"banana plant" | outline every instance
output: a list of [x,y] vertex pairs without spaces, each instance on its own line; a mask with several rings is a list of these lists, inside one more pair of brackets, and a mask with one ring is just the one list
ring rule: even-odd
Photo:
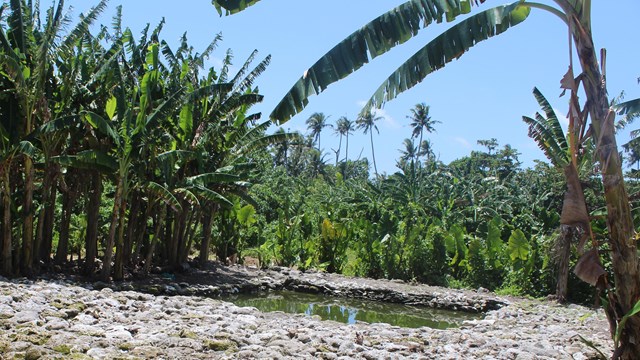
[[[564,196],[560,222],[564,226],[561,230],[560,240],[559,270],[556,294],[561,301],[566,300],[569,263],[571,251],[571,239],[574,233],[581,234],[578,249],[579,256],[583,254],[586,240],[590,238],[594,241],[589,215],[582,185],[580,179],[580,172],[586,171],[591,174],[593,167],[592,159],[593,142],[586,130],[586,123],[578,117],[570,116],[569,133],[565,135],[555,112],[548,101],[536,87],[533,91],[535,97],[545,114],[536,113],[535,119],[523,115],[523,120],[529,127],[529,135],[537,144],[551,162],[558,170],[563,172],[567,187]],[[580,229],[576,231],[572,231],[576,228]]]
[[[107,0],[102,0],[85,15],[80,20],[68,33],[63,35],[62,31],[71,20],[64,14],[64,1],[58,1],[41,17],[39,2],[34,3],[21,0],[11,0],[9,4],[10,13],[6,18],[7,26],[0,26],[0,59],[2,75],[11,83],[15,101],[14,107],[20,115],[15,118],[20,120],[7,130],[16,132],[18,136],[24,138],[38,127],[52,118],[52,112],[49,95],[56,89],[51,89],[51,84],[55,84],[53,77],[54,64],[56,55],[73,46],[76,40],[84,35],[89,27],[106,7]],[[34,256],[34,219],[33,198],[35,186],[34,162],[32,157],[26,154],[21,157],[25,184],[22,205],[22,229],[21,266],[24,273],[29,274],[33,272]]]
[[[576,77],[571,58],[569,71],[562,81],[564,87],[575,93],[583,85],[586,101],[582,108],[570,98],[571,111],[585,118],[588,114],[596,143],[597,157],[601,166],[607,212],[607,223],[617,303],[623,313],[630,311],[640,296],[640,268],[628,195],[625,188],[621,161],[615,136],[615,111],[610,107],[603,68],[598,60],[592,33],[591,0],[552,0],[549,4],[520,0],[508,5],[495,7],[475,14],[449,28],[427,44],[388,77],[369,100],[364,110],[369,112],[372,106],[379,107],[399,94],[421,82],[426,76],[465,54],[475,44],[502,33],[527,19],[533,9],[545,11],[552,14],[566,24],[572,38],[581,68]],[[429,26],[433,21],[453,20],[459,15],[471,12],[472,5],[487,2],[480,0],[411,0],[375,19],[342,41],[310,67],[274,109],[270,117],[284,123],[308,104],[308,97],[323,91],[331,84],[347,76],[378,56],[416,35],[421,27]],[[640,317],[634,316],[627,321],[614,355],[624,359],[633,359],[640,351]],[[213,0],[214,6],[232,13],[242,10],[257,2]],[[609,314],[614,333],[622,315]]]

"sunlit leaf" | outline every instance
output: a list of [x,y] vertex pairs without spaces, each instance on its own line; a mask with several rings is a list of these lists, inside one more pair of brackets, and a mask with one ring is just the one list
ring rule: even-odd
[[525,261],[528,259],[529,254],[531,250],[531,247],[526,237],[522,231],[517,229],[512,232],[508,242],[508,246],[507,250],[512,261],[520,260]]

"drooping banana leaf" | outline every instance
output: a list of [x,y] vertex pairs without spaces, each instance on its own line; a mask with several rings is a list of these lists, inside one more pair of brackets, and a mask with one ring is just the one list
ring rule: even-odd
[[111,121],[105,119],[98,114],[90,111],[88,111],[83,114],[84,116],[84,120],[93,127],[116,142],[116,143],[120,142],[120,137],[117,132],[112,126]]
[[254,50],[247,59],[243,65],[230,82],[236,85],[234,87],[234,92],[243,92],[247,89],[251,87],[256,78],[265,71],[271,60],[271,55],[269,55],[250,71],[249,70],[251,64],[257,55],[259,51]]
[[640,98],[613,105],[613,109],[620,115],[624,117],[618,122],[617,126],[619,129],[624,127],[630,124],[636,118],[640,116]]
[[212,2],[218,12],[222,17],[223,13],[223,8],[226,15],[234,14],[238,12],[242,11],[260,1],[261,0],[213,0]]
[[262,149],[267,146],[289,141],[300,140],[300,135],[296,133],[278,133],[275,134],[264,136],[254,139],[240,147],[235,153],[238,154],[246,154],[254,150],[258,149]]
[[118,169],[118,164],[114,157],[107,154],[101,151],[91,150],[86,150],[74,155],[68,155],[52,157],[52,161],[64,166],[86,169],[97,170],[106,173],[111,173]]
[[171,150],[162,153],[157,156],[157,160],[161,163],[168,163],[173,165],[177,163],[183,163],[192,160],[196,158],[196,154],[192,151],[182,150]]
[[202,197],[204,199],[218,204],[222,206],[223,208],[228,209],[233,207],[233,203],[224,196],[217,192],[204,186],[195,186],[189,189],[198,196]]
[[29,139],[36,138],[42,135],[50,134],[68,130],[73,127],[81,124],[80,120],[80,116],[74,115],[58,118],[54,119],[45,123],[39,127],[30,134],[28,136]]
[[440,24],[443,20],[452,21],[459,15],[470,13],[472,0],[411,0],[381,15],[347,37],[322,57],[304,73],[302,77],[297,81],[272,112],[270,118],[280,124],[285,122],[298,113],[308,104],[308,97],[323,91],[331,84],[346,77],[357,70],[374,58],[385,53],[394,47],[405,42],[417,34],[420,29],[425,28],[435,21]]
[[380,108],[388,101],[392,100],[400,94],[421,82],[431,73],[442,68],[448,63],[460,57],[472,47],[482,41],[503,33],[512,27],[526,20],[531,10],[529,7],[519,5],[519,1],[507,6],[499,6],[476,14],[452,27],[438,36],[417,52],[387,78],[380,86],[364,107],[364,111],[373,107]]
[[181,188],[175,189],[175,194],[181,194],[185,200],[191,204],[192,206],[199,207],[200,205],[200,201],[199,201],[197,196],[191,191],[194,189]]
[[176,212],[182,211],[182,207],[179,202],[171,192],[165,187],[155,182],[151,181],[147,183],[147,190],[161,199],[168,205]]
[[214,183],[233,183],[241,179],[237,175],[222,173],[214,172],[212,173],[207,173],[194,176],[190,177],[185,180],[188,185],[204,185]]

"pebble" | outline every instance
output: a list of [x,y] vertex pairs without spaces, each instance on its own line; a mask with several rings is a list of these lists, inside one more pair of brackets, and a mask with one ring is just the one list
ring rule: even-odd
[[[348,359],[352,358],[373,359],[566,359],[583,360],[597,357],[595,351],[580,341],[578,334],[592,342],[605,354],[610,354],[612,349],[606,320],[602,312],[575,305],[561,306],[553,302],[521,299],[501,300],[502,308],[488,311],[483,319],[465,322],[461,328],[438,330],[427,328],[412,329],[382,324],[359,323],[348,325],[312,317],[279,312],[263,313],[252,307],[241,307],[209,297],[189,296],[156,296],[131,290],[131,286],[121,287],[127,291],[114,291],[106,284],[77,286],[59,280],[37,281],[0,279],[3,294],[0,298],[0,358],[87,358],[100,359],[123,358],[151,359],[162,358],[241,359],[257,358],[298,359]],[[320,289],[333,289],[343,293],[358,290],[357,294],[375,297],[382,293],[394,298],[412,297],[441,304],[443,298],[459,307],[477,308],[498,300],[488,300],[492,294],[483,292],[474,296],[452,290],[437,288],[438,296],[429,291],[430,287],[408,288],[408,283],[328,278],[321,273],[302,273],[293,269],[259,277],[258,285],[277,289],[284,276],[297,278],[297,284],[313,285]],[[189,285],[181,282],[171,287],[183,289]],[[227,286],[228,291],[236,291],[243,286]]]

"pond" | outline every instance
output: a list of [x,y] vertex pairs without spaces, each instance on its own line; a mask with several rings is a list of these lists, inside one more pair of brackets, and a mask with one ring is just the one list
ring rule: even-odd
[[295,314],[305,314],[309,316],[317,315],[324,320],[332,320],[349,324],[359,321],[370,323],[386,323],[396,326],[412,328],[416,328],[424,326],[437,329],[444,329],[461,326],[464,320],[480,319],[484,315],[456,311],[436,309],[423,306],[417,306],[329,296],[320,294],[312,294],[289,291],[277,291],[261,294],[239,294],[226,297],[223,300],[231,302],[238,306],[245,307],[254,307],[264,312],[280,311]]

